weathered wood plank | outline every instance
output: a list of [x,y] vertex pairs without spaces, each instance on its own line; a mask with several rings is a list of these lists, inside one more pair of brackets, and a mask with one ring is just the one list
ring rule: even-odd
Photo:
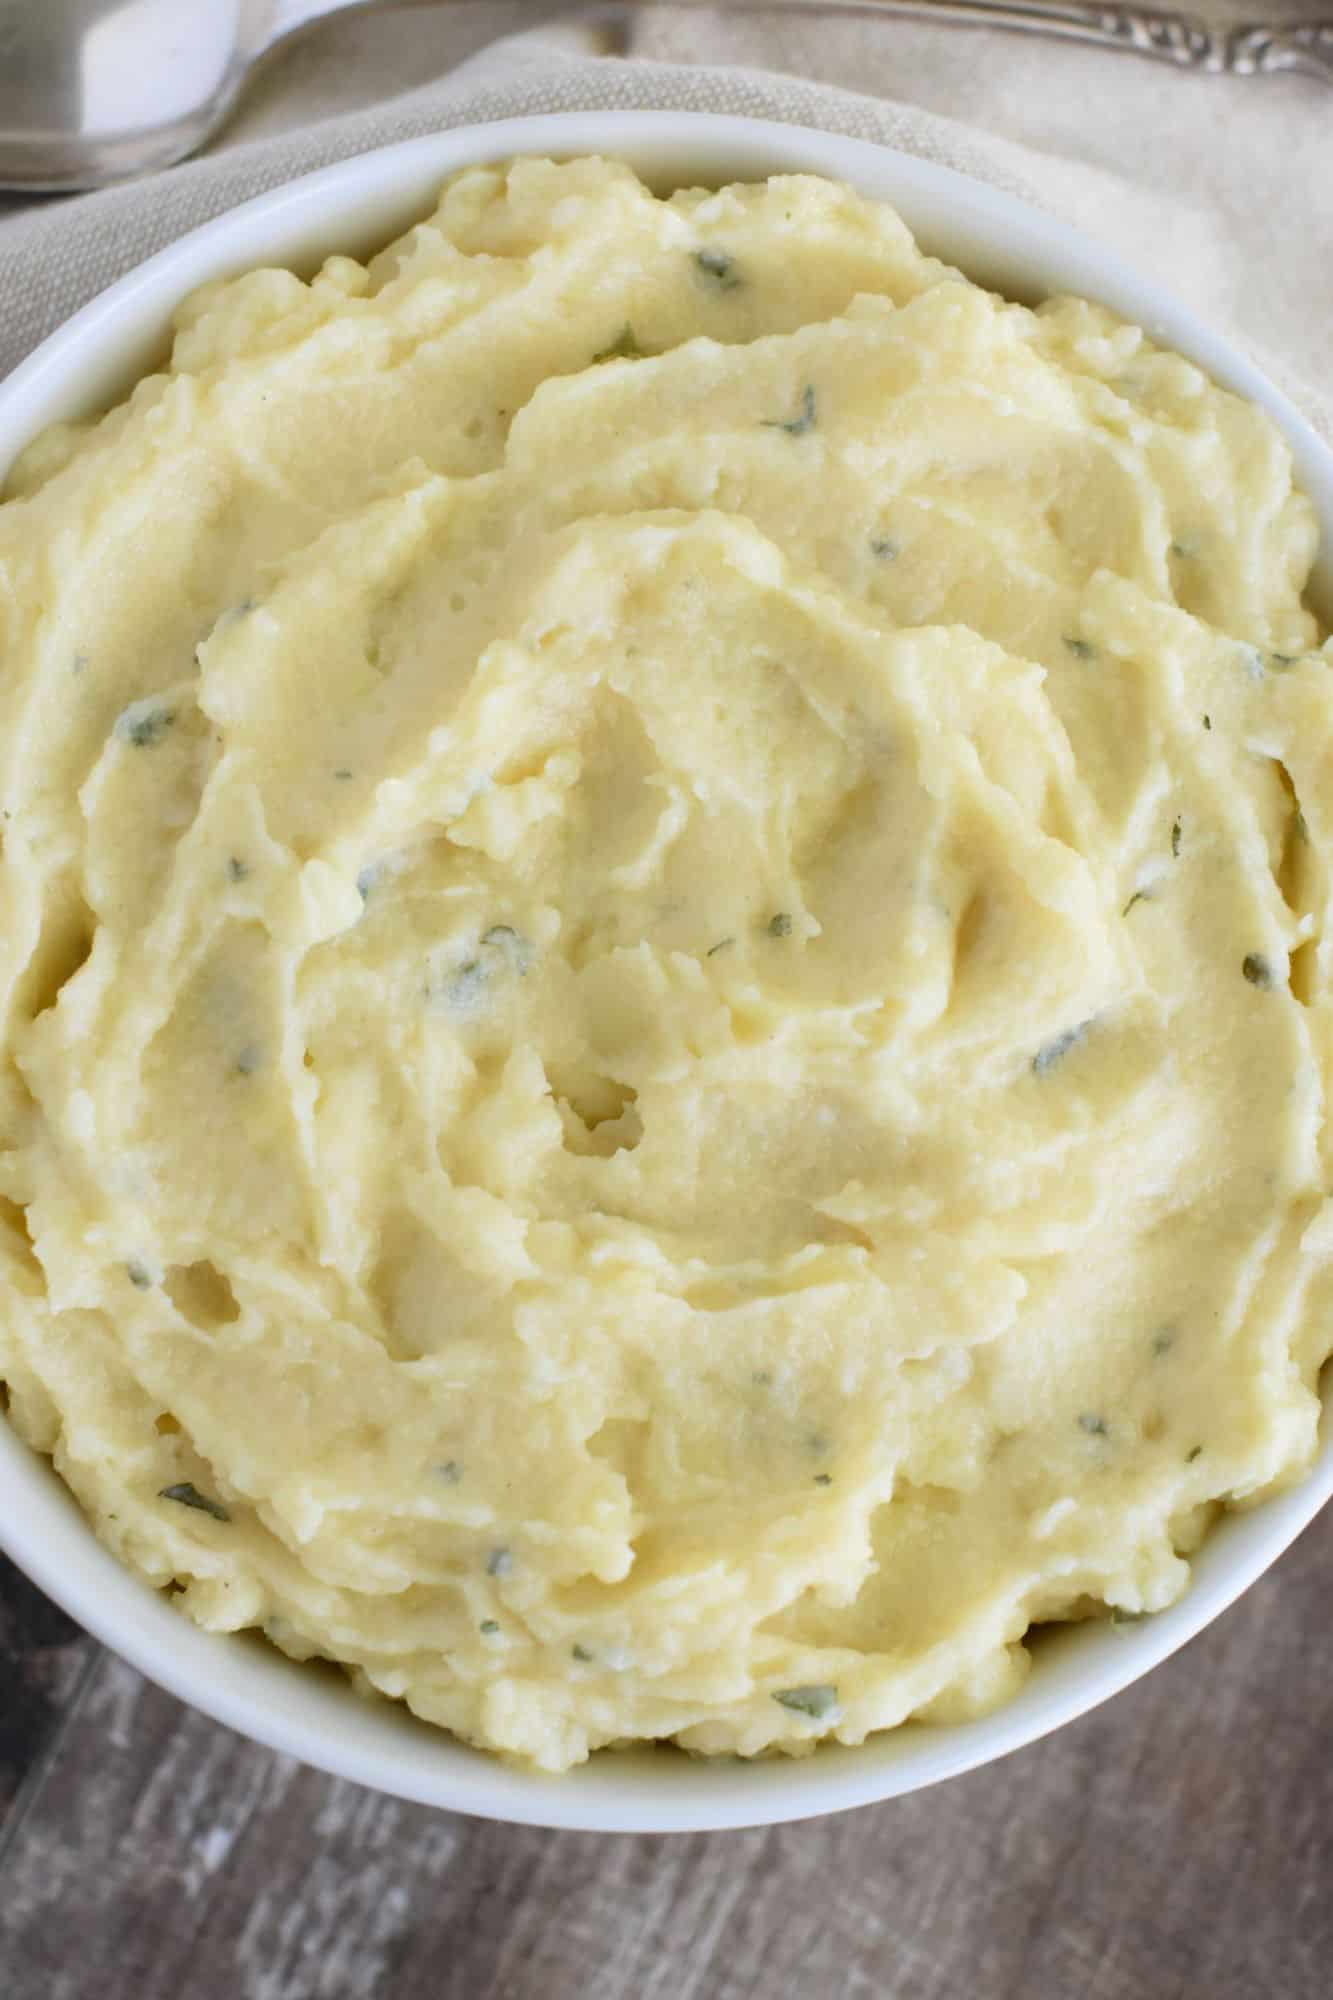
[[8,2000],[87,2000],[92,1966],[102,2000],[639,2000],[787,2000],[795,1994],[853,2000],[1030,2000],[1033,1995],[1090,2000],[1324,2000],[1333,1953],[1333,1679],[1328,1672],[1327,1608],[1333,1549],[1331,1514],[1219,1626],[1136,1689],[1058,1736],[988,1770],[912,1799],[803,1826],[730,1835],[638,1840],[495,1827],[384,1800],[249,1747],[106,1660],[0,1870],[0,1949]]
[[52,1739],[94,1643],[4,1557],[0,1555],[0,1844],[17,1798]]

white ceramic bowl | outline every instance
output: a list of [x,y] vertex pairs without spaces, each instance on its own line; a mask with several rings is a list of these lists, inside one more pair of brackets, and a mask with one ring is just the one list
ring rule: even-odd
[[[1044,1639],[1025,1690],[997,1713],[958,1726],[912,1725],[855,1749],[827,1745],[805,1760],[705,1763],[668,1751],[603,1754],[563,1779],[523,1773],[462,1745],[391,1704],[365,1702],[332,1674],[296,1665],[257,1639],[210,1636],[192,1625],[102,1549],[53,1470],[0,1423],[0,1541],[32,1578],[86,1628],[152,1679],[223,1723],[320,1768],[413,1800],[503,1820],[608,1831],[715,1829],[790,1820],[888,1798],[967,1770],[1026,1744],[1122,1689],[1200,1630],[1271,1564],[1333,1492],[1333,1421],[1310,1480],[1248,1512],[1223,1518],[1193,1563],[1193,1586],[1176,1606],[1138,1625],[1073,1627]],[[428,210],[439,182],[459,166],[521,154],[605,153],[626,159],[660,190],[806,170],[839,178],[896,206],[927,248],[1008,295],[1031,300],[1064,290],[1101,300],[1269,411],[1292,445],[1300,479],[1318,507],[1324,532],[1318,595],[1333,602],[1333,457],[1285,399],[1248,362],[1177,303],[1074,232],[1007,195],[929,163],[868,144],[772,123],[681,113],[592,112],[519,119],[429,136],[342,163],[249,202],[173,245],[94,300],[0,385],[0,471],[42,426],[103,407],[161,359],[171,311],[200,282],[272,262],[311,272],[327,254],[376,248]]]

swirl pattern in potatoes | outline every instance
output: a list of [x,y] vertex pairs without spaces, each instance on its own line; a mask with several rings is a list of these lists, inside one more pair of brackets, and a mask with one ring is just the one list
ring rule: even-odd
[[921,254],[892,212],[815,178],[656,198],[620,165],[532,161],[460,173],[432,218],[365,267],[335,258],[311,284],[272,269],[208,287],[183,307],[169,366],[98,423],[46,433],[20,461],[0,516],[4,898],[0,1047],[0,1370],[20,1433],[52,1456],[107,1544],[208,1628],[257,1627],[471,1740],[554,1770],[624,1738],[749,1755],[987,1707],[1019,1683],[1032,1622],[1155,1612],[1178,1595],[1212,1512],[1299,1476],[1311,1459],[1333,1304],[1326,1211],[1333,652],[1302,600],[1316,531],[1272,424],[1094,304],[1010,305]]

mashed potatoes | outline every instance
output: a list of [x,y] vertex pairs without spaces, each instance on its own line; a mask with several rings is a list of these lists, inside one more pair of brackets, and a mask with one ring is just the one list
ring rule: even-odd
[[273,270],[208,287],[181,310],[170,366],[99,423],[46,434],[16,468],[0,521],[4,838],[0,1366],[19,1433],[53,1457],[108,1545],[208,1628],[262,1627],[289,1654],[324,1655],[458,1734],[555,1770],[625,1737],[748,1754],[981,1709],[1020,1683],[1031,1621],[1158,1610],[1179,1594],[1210,1512],[1308,1467],[1330,1334],[1328,856],[1333,853],[1333,651],[1301,602],[1316,530],[1271,424],[1095,305],[1011,306],[920,254],[893,213],[813,178],[656,200],[620,165],[528,161],[456,177],[434,217],[365,267],[335,258],[311,284]]

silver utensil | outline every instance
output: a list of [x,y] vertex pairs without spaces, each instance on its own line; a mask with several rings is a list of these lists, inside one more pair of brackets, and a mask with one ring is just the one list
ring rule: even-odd
[[[198,150],[225,122],[256,63],[281,43],[333,14],[377,4],[375,0],[133,0],[0,0],[0,188],[30,193],[88,189],[171,165]],[[907,18],[1019,31],[1132,53],[1197,71],[1241,77],[1290,69],[1333,83],[1333,20],[1215,28],[1189,15],[1113,5],[1039,4],[1039,0],[724,0],[751,11]],[[652,0],[611,0],[595,7],[553,1],[534,6],[534,21],[569,16],[598,25],[608,49],[622,46],[626,19]],[[395,5],[447,4],[447,0],[392,0]],[[711,0],[673,0],[673,4],[707,5]]]

